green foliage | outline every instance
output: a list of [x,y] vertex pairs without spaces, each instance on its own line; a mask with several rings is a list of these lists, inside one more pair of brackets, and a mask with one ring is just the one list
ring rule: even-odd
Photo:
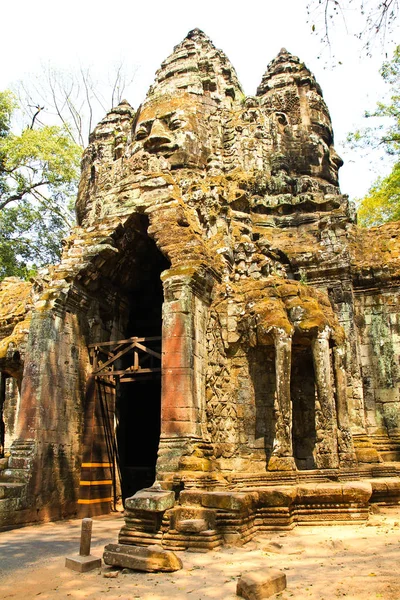
[[13,132],[11,124],[13,113],[18,107],[14,97],[9,91],[0,92],[0,278],[11,275],[28,276],[31,270],[59,258],[61,249],[61,239],[73,224],[73,214],[71,210],[71,201],[76,193],[82,148],[72,141],[65,127],[43,125],[36,128],[34,118],[30,126],[17,133]]
[[[378,103],[375,111],[365,113],[366,118],[381,118],[385,124],[381,124],[376,127],[372,127],[357,131],[349,136],[349,142],[356,147],[380,147],[384,149],[385,153],[395,158],[395,163],[390,174],[386,177],[380,178],[373,184],[368,193],[360,202],[358,213],[359,221],[362,226],[367,226],[379,225],[386,222],[400,219],[400,88],[400,46],[398,46],[394,53],[393,59],[384,63],[381,69],[381,75],[391,89],[390,102],[386,104],[382,102]],[[388,121],[390,125],[385,125]]]
[[362,200],[359,207],[358,214],[359,221],[362,226],[368,227],[376,225],[380,225],[386,222],[400,220],[400,161],[394,165],[392,172],[386,177],[378,180],[371,188],[368,193]]
[[10,91],[5,91],[0,93],[0,138],[3,138],[9,133],[10,127],[11,116],[16,106],[15,99],[13,95]]

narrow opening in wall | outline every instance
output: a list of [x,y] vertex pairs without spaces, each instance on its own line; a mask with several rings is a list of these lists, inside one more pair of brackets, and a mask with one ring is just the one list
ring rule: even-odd
[[17,379],[2,371],[0,374],[0,459],[9,453],[11,446],[16,434],[16,424],[19,407],[20,396]]
[[[155,479],[155,471],[160,432],[161,390],[161,372],[150,375],[140,375],[132,382],[121,383],[118,389],[116,409],[117,441],[120,465],[122,495],[124,500],[140,488],[151,486]],[[146,338],[161,337],[163,293],[160,275],[167,265],[162,261],[156,261],[149,253],[147,263],[148,275],[145,286],[130,296],[129,303],[130,311],[126,334],[127,338],[134,336]],[[161,341],[151,344],[152,348],[161,351]],[[154,245],[153,251],[158,252]],[[143,345],[149,345],[144,340]]]
[[255,424],[255,431],[249,431],[248,435],[250,439],[254,434],[254,443],[255,451],[261,452],[267,469],[273,449],[276,424],[274,406],[274,402],[276,387],[275,360],[275,355],[274,346],[268,347],[258,347],[249,350],[249,365],[250,373],[253,385],[255,400],[255,421],[251,419],[247,419],[248,425],[254,427]]
[[292,408],[292,431],[293,453],[296,465],[299,470],[316,469],[315,458],[316,430],[316,394],[315,377],[311,349],[310,345],[306,345],[294,344],[292,350],[291,388]]

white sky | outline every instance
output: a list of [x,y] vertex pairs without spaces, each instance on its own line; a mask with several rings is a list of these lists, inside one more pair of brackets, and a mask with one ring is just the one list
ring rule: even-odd
[[[341,26],[332,32],[333,47],[337,57],[343,64],[333,69],[324,68],[325,60],[317,58],[321,51],[321,46],[317,37],[311,34],[311,26],[307,23],[306,0],[201,0],[195,3],[190,0],[111,1],[95,0],[41,0],[38,4],[28,0],[5,1],[1,9],[2,27],[0,42],[1,69],[0,74],[0,89],[4,89],[40,70],[40,64],[50,62],[58,68],[93,65],[95,71],[108,70],[110,65],[123,59],[129,64],[138,66],[133,85],[124,96],[135,108],[143,100],[160,64],[192,28],[199,27],[211,38],[217,48],[222,49],[231,61],[247,94],[254,94],[268,63],[284,47],[301,58],[315,75],[323,90],[325,99],[330,110],[335,134],[335,146],[346,162],[340,173],[341,190],[353,197],[361,197],[378,174],[386,174],[389,165],[381,161],[375,161],[376,170],[365,160],[343,148],[342,144],[348,132],[364,124],[362,116],[366,109],[372,109],[385,92],[378,70],[385,57],[378,49],[373,58],[360,57],[360,46]],[[348,14],[347,27],[357,26],[358,14]],[[387,45],[386,49],[390,58],[394,46]]]

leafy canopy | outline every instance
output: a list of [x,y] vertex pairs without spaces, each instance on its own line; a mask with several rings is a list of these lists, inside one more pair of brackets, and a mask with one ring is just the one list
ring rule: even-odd
[[60,241],[74,223],[72,200],[76,193],[82,149],[72,140],[65,126],[43,125],[35,126],[35,117],[28,127],[16,133],[12,128],[12,118],[18,106],[15,96],[10,91],[2,91],[0,95],[0,279],[9,275],[28,276],[32,270],[49,262],[54,262],[59,258],[61,246]]

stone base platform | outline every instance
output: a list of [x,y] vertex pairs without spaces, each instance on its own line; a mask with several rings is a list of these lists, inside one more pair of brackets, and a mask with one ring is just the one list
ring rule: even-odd
[[290,485],[273,484],[242,489],[230,489],[210,490],[192,489],[182,490],[176,498],[174,492],[155,488],[140,491],[126,501],[125,526],[121,529],[119,540],[120,544],[147,546],[156,543],[167,549],[205,551],[214,549],[226,544],[241,545],[251,540],[257,532],[271,530],[289,530],[298,525],[319,525],[351,524],[364,522],[368,519],[370,502],[392,505],[400,503],[400,477],[370,477],[356,481],[322,481],[300,482]]

